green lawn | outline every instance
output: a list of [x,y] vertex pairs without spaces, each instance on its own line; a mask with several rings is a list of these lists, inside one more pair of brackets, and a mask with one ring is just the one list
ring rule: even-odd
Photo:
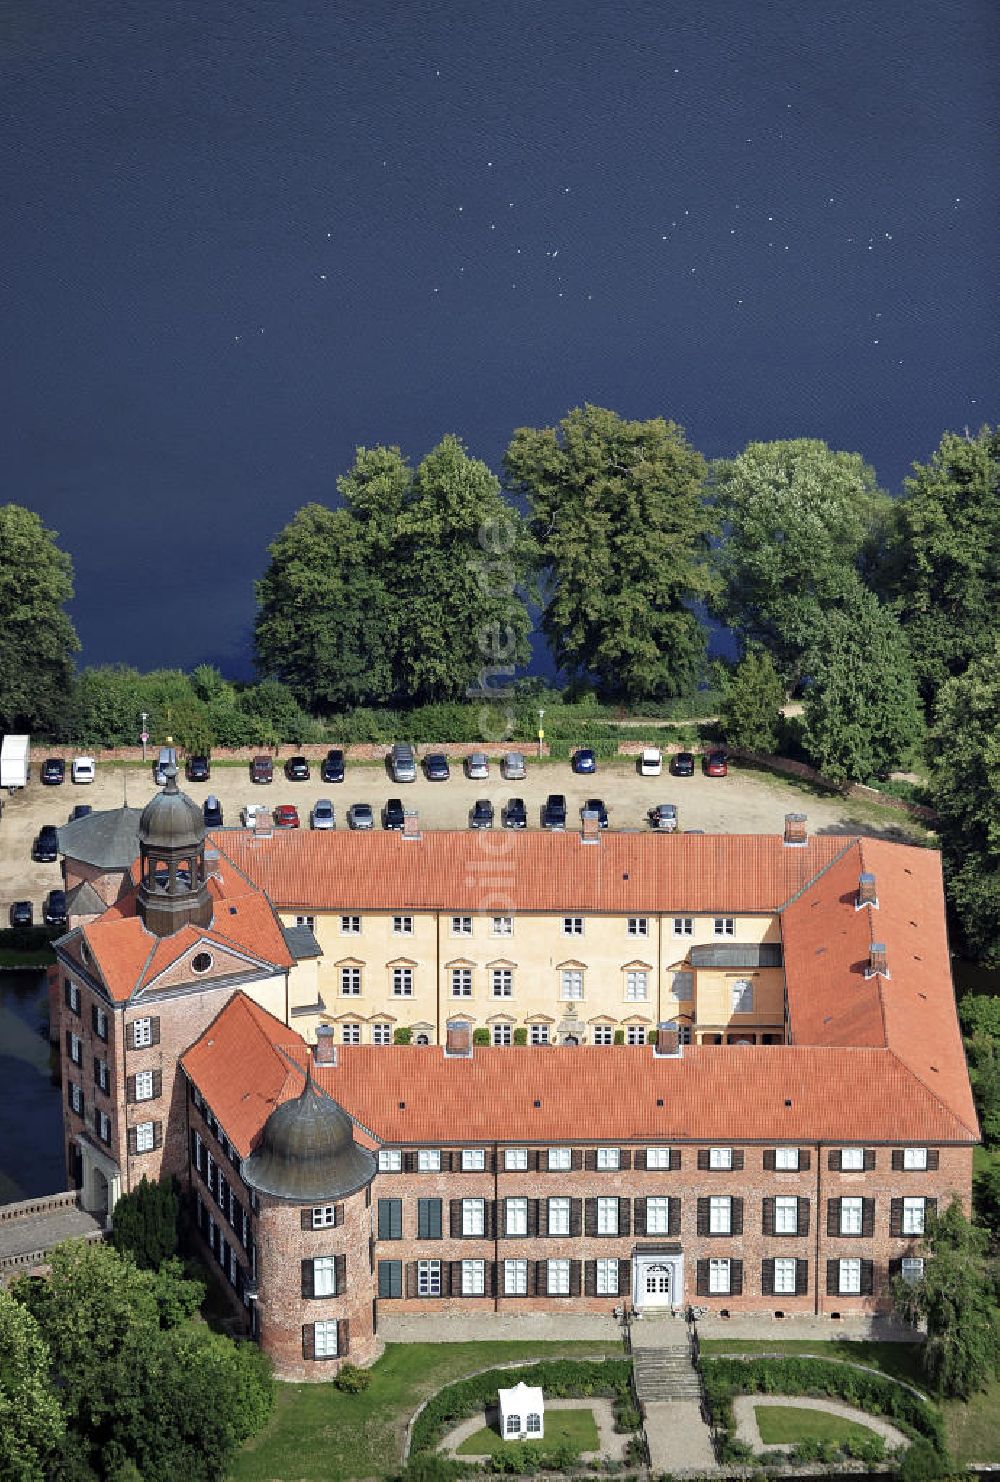
[[454,1344],[391,1345],[371,1371],[373,1381],[362,1395],[345,1395],[329,1384],[279,1384],[275,1410],[266,1429],[243,1449],[230,1471],[231,1482],[350,1482],[389,1475],[399,1469],[405,1425],[421,1401],[448,1383],[475,1372],[516,1360],[621,1355],[621,1345],[596,1342],[494,1342]]
[[31,970],[37,968],[44,968],[55,962],[55,955],[53,950],[49,947],[31,950],[0,947],[0,967],[6,968]]
[[832,1414],[789,1406],[773,1405],[755,1405],[755,1412],[762,1441],[765,1445],[792,1444],[807,1440],[817,1440],[837,1444],[843,1441],[862,1441],[871,1438],[875,1433],[869,1427]]
[[976,1462],[1000,1463],[1000,1382],[995,1381],[987,1390],[976,1396],[966,1405],[956,1402],[946,1402],[942,1407],[945,1417],[949,1449],[958,1464],[967,1465]]
[[[599,1434],[592,1410],[551,1410],[546,1408],[544,1419],[545,1433],[543,1438],[536,1438],[539,1444],[549,1447],[570,1446],[580,1453],[599,1450]],[[505,1442],[494,1427],[483,1427],[455,1449],[457,1455],[471,1456],[492,1455],[499,1451],[514,1453],[519,1443]]]

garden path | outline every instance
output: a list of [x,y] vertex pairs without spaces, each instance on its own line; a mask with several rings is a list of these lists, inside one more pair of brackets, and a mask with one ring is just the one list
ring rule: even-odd
[[791,1445],[779,1444],[764,1446],[756,1419],[756,1405],[771,1405],[823,1411],[865,1426],[882,1437],[892,1447],[908,1447],[909,1441],[905,1435],[885,1420],[851,1406],[823,1399],[799,1396],[790,1397],[768,1394],[734,1396],[733,1407],[738,1439],[749,1445],[757,1452],[764,1450],[791,1450]]
[[[584,1461],[596,1460],[600,1456],[623,1462],[629,1435],[617,1433],[614,1428],[614,1416],[612,1402],[604,1397],[562,1399],[554,1403],[546,1402],[545,1416],[563,1410],[591,1410],[598,1429],[599,1451],[580,1453]],[[496,1407],[492,1406],[475,1414],[450,1431],[440,1443],[437,1450],[452,1455],[466,1439],[487,1425],[495,1424],[497,1417]],[[544,1445],[544,1437],[539,1444]]]

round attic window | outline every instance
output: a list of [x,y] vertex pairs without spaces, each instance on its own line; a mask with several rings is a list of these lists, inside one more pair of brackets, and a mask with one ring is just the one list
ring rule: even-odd
[[191,962],[191,968],[196,973],[203,974],[210,970],[213,964],[213,959],[210,953],[206,952],[199,952],[193,958]]

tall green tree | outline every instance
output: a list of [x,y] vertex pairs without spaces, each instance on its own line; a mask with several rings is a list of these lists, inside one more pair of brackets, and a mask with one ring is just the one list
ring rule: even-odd
[[875,595],[857,583],[843,605],[826,612],[816,631],[808,664],[811,677],[804,699],[802,740],[810,760],[820,771],[835,781],[851,780],[866,781],[886,774],[901,763],[923,737],[923,718],[907,644],[893,613],[880,605]]
[[784,686],[768,652],[751,647],[734,671],[725,678],[720,720],[724,735],[730,744],[757,753],[771,753],[777,748],[782,707],[786,699]]
[[958,916],[967,949],[989,966],[1000,966],[1000,636],[995,636],[990,650],[971,662],[963,674],[946,682],[939,693],[932,735],[932,790],[940,819],[939,829],[944,857],[946,892]]
[[0,505],[0,731],[53,730],[64,712],[73,677],[73,657],[80,647],[74,627],[64,609],[73,595],[73,573],[71,557],[56,545],[57,534],[45,527],[38,515],[15,504]]
[[909,641],[922,694],[930,704],[945,681],[962,673],[969,663],[989,652],[1000,630],[1000,428],[983,427],[976,437],[945,433],[927,465],[915,465],[914,476],[906,481],[906,495],[897,506],[896,536],[883,577],[890,595],[896,598]]
[[931,1215],[921,1249],[925,1261],[923,1277],[912,1285],[898,1277],[892,1285],[895,1309],[908,1323],[926,1322],[927,1336],[921,1351],[921,1363],[930,1385],[944,1396],[967,1400],[1000,1373],[1000,1335],[993,1300],[995,1271],[987,1253],[987,1234],[970,1223],[956,1198],[940,1216]]
[[114,1207],[112,1223],[112,1240],[116,1250],[130,1254],[140,1268],[156,1270],[178,1250],[179,1203],[175,1186],[171,1180],[151,1182],[144,1175],[133,1190],[121,1196]]
[[713,469],[714,502],[723,534],[714,556],[721,582],[712,610],[746,639],[767,648],[786,683],[792,686],[806,674],[806,656],[816,645],[827,612],[850,599],[890,513],[889,499],[878,487],[873,470],[856,454],[834,451],[818,439],[750,443],[735,459],[718,462]]
[[51,1461],[57,1453],[65,1431],[65,1418],[50,1376],[50,1355],[36,1320],[28,1311],[0,1288],[0,1476],[12,1482],[46,1482]]
[[712,591],[712,577],[707,558],[712,522],[701,492],[707,465],[676,424],[659,418],[643,422],[624,420],[612,411],[588,405],[572,410],[557,427],[517,429],[504,457],[507,481],[530,500],[532,532],[550,581],[541,623],[560,667],[573,677],[595,677],[605,692],[630,701],[692,692],[700,677],[705,655],[705,631],[693,608]]

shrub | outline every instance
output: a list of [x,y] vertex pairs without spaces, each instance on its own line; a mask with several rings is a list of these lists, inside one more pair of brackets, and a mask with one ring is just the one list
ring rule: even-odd
[[173,1181],[151,1182],[144,1176],[132,1191],[121,1196],[114,1206],[112,1224],[112,1243],[117,1251],[130,1253],[139,1267],[155,1270],[166,1260],[176,1254],[178,1248],[179,1204],[177,1190]]
[[489,1046],[490,1042],[490,1032],[486,1027],[474,1028],[473,1035],[473,1042],[474,1046]]
[[336,1388],[344,1393],[353,1394],[358,1394],[367,1390],[371,1382],[371,1375],[369,1371],[349,1363],[343,1365],[333,1381]]
[[435,1452],[429,1452],[412,1457],[401,1476],[401,1482],[462,1482],[472,1473],[478,1473],[480,1469],[476,1464],[449,1458]]
[[412,1028],[405,1026],[399,1026],[394,1029],[393,1040],[394,1044],[403,1045],[409,1045],[412,1041]]
[[637,1407],[630,1398],[624,1398],[615,1405],[615,1430],[619,1433],[628,1433],[639,1429],[642,1424],[642,1417]]
[[613,1033],[613,1043],[616,1045],[624,1045],[625,1041],[625,1033],[623,1029],[615,1029]]
[[513,1036],[513,1041],[514,1045],[519,1046],[527,1045],[528,1039],[528,1032],[527,1027],[523,1026],[514,1027]]
[[647,1464],[647,1452],[644,1436],[640,1434],[633,1434],[629,1439],[625,1448],[625,1458],[630,1464],[643,1466]]
[[949,1469],[947,1460],[929,1441],[921,1438],[915,1441],[907,1450],[898,1469],[898,1475],[902,1482],[927,1482],[946,1475]]

